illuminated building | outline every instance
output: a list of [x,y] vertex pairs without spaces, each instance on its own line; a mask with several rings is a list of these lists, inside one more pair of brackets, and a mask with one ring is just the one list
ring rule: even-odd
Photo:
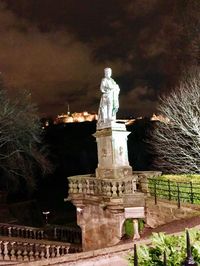
[[[97,121],[98,117],[98,115],[94,113],[92,114],[88,113],[87,111],[70,113],[68,110],[67,114],[62,114],[57,116],[54,120],[54,124],[69,123],[75,123],[84,122],[89,121],[87,122]],[[151,121],[159,121],[165,123],[169,123],[169,119],[161,115],[159,115],[153,114],[150,118]],[[140,120],[144,118],[142,117],[138,117],[134,119],[117,119],[116,121],[119,123],[124,123],[127,125],[129,125],[134,123],[138,120]],[[46,127],[49,125],[45,124],[45,128]]]
[[91,114],[86,111],[78,113],[77,112],[70,114],[68,111],[68,114],[64,114],[58,115],[54,121],[54,124],[67,123],[82,122],[91,121],[89,122],[97,120],[98,117],[97,114]]

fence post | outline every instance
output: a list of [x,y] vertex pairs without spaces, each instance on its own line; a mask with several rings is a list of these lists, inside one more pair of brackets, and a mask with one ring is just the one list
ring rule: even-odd
[[156,180],[154,180],[154,195],[155,205],[157,205],[157,191]]
[[190,243],[190,239],[188,230],[186,230],[186,242],[187,252],[187,256],[185,260],[182,265],[185,266],[198,266],[198,265],[194,260],[192,256]]
[[134,266],[138,266],[138,262],[137,249],[136,244],[134,244]]
[[167,266],[166,252],[167,251],[164,251],[163,262],[163,266]]
[[190,183],[190,198],[192,205],[194,203],[194,199],[193,190],[193,185],[191,181]]
[[171,199],[171,189],[170,180],[168,178],[168,195],[170,201]]
[[180,210],[180,193],[179,184],[177,182],[177,192],[178,196],[177,194],[178,200],[178,207]]

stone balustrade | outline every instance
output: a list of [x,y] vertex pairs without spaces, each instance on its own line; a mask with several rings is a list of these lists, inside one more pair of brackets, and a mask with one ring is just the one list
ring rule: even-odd
[[82,241],[82,236],[81,229],[79,228],[72,228],[64,226],[55,226],[51,229],[53,229],[53,239],[57,241],[61,241],[70,243],[79,244],[81,245]]
[[131,194],[135,193],[136,189],[136,185],[137,175],[133,175],[132,177],[121,179],[101,179],[95,178],[89,175],[82,175],[80,176],[76,176],[68,177],[69,183],[69,194],[81,194],[100,195],[105,196],[113,198],[120,197],[124,195],[125,194]]
[[68,243],[59,242],[42,240],[28,239],[24,239],[9,237],[0,237],[0,261],[32,261],[57,257],[70,253],[80,252],[81,250],[80,246]]
[[77,228],[66,226],[55,225],[51,226],[47,226],[43,228],[39,228],[24,226],[12,224],[0,223],[0,236],[18,237],[22,238],[31,239],[36,239],[41,240],[43,239],[57,241],[61,241],[70,243],[79,244],[81,245],[81,229],[77,227]]
[[35,239],[42,239],[46,238],[46,236],[44,230],[40,228],[31,227],[18,225],[12,224],[0,223],[0,235],[2,236],[17,237]]
[[160,171],[134,171],[133,174],[136,175],[137,175],[137,190],[146,194],[150,195],[149,192],[150,194],[148,183],[148,179],[152,179],[157,177],[160,176],[161,176],[162,172]]

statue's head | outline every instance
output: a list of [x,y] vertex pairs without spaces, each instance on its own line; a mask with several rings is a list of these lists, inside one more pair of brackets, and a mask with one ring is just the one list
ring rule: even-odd
[[112,69],[108,67],[104,69],[105,76],[106,78],[110,78],[112,74]]

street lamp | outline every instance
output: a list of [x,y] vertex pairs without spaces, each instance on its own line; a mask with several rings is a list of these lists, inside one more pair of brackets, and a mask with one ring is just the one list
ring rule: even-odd
[[44,211],[42,212],[45,217],[45,222],[47,226],[48,223],[48,216],[50,213],[50,211]]

